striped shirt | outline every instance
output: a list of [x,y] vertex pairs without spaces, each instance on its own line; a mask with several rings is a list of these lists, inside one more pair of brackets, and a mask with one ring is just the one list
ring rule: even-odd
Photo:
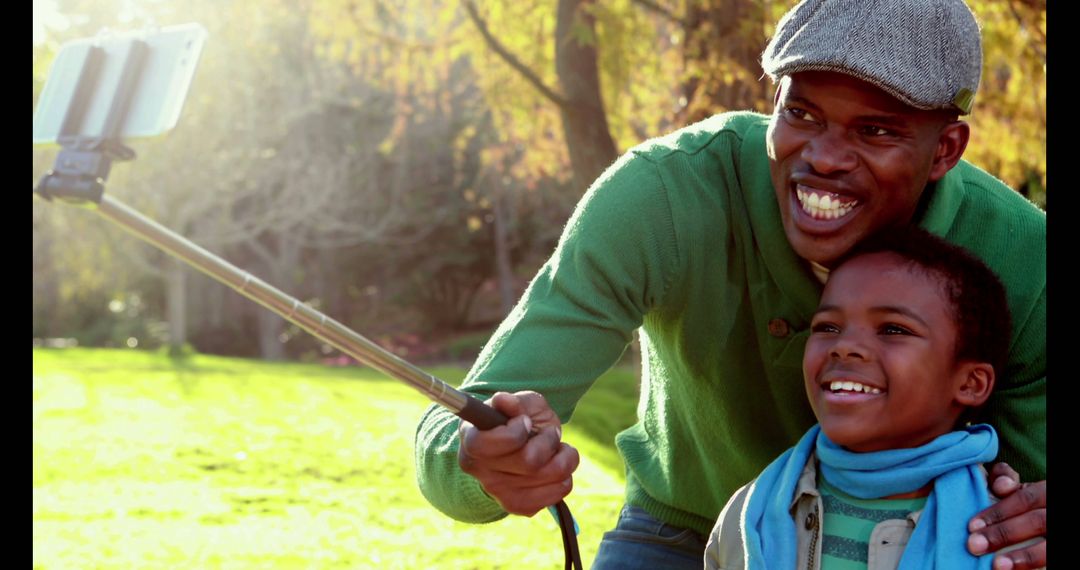
[[923,508],[927,498],[921,497],[906,499],[860,499],[847,494],[828,483],[819,472],[818,484],[824,511],[822,549],[822,570],[866,570],[870,538],[875,525],[885,520],[906,518],[909,514]]

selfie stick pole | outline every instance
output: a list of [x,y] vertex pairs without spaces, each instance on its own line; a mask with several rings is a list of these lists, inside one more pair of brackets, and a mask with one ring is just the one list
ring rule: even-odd
[[[353,358],[411,386],[429,399],[483,430],[493,429],[509,421],[502,413],[389,352],[368,339],[311,307],[166,228],[119,201],[102,193],[95,209],[100,215],[145,241],[178,258],[268,309]],[[561,528],[567,568],[581,568],[574,522],[566,503],[561,501],[552,507]],[[50,193],[54,196],[58,193],[54,184]],[[39,188],[34,191],[45,196]]]
[[[114,87],[103,137],[91,139],[61,135],[59,142],[63,147],[52,170],[44,176],[33,192],[49,201],[56,199],[93,208],[102,216],[143,240],[176,257],[265,307],[351,357],[411,386],[429,399],[483,430],[493,429],[509,421],[502,413],[403,360],[347,327],[199,246],[104,193],[104,184],[113,160],[131,160],[136,154],[120,143],[117,136],[145,57],[146,46],[140,42],[134,42],[125,53],[123,71]],[[581,568],[574,522],[565,503],[561,501],[552,507],[560,525],[566,559],[565,568]],[[77,81],[76,89],[85,94],[96,88],[95,66],[88,65]],[[80,121],[85,108],[74,104],[66,113],[64,133],[74,132],[70,126]],[[92,63],[96,52],[91,48],[87,59]],[[74,97],[75,102],[87,97]]]

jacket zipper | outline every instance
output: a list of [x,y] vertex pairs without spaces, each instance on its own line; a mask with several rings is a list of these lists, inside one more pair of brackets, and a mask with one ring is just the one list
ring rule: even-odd
[[815,560],[816,554],[816,545],[818,541],[820,533],[819,532],[821,522],[817,504],[815,504],[813,513],[813,535],[809,547],[808,563],[807,570],[816,570]]

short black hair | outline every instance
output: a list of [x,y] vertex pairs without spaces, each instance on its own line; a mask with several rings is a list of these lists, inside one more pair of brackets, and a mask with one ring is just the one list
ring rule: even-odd
[[946,298],[951,305],[952,314],[957,330],[955,360],[985,362],[992,365],[997,376],[1003,374],[1011,336],[1011,318],[1004,287],[996,274],[979,259],[965,249],[915,226],[906,226],[885,230],[859,243],[839,260],[836,267],[853,258],[872,253],[891,252],[938,278]]

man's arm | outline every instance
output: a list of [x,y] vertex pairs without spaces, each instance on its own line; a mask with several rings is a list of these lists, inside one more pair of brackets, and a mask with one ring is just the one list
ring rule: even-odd
[[[1006,369],[997,374],[998,383],[980,419],[994,426],[1000,437],[999,461],[1007,463],[1014,474],[1013,484],[993,483],[1002,467],[992,466],[991,491],[1002,500],[995,505],[998,515],[978,523],[974,521],[989,517],[987,510],[970,520],[969,550],[987,543],[986,551],[997,552],[1001,548],[1020,543],[1033,533],[1044,534],[1026,513],[1038,516],[1038,502],[1045,503],[1045,484],[1025,493],[1040,493],[1042,499],[1025,504],[1014,492],[1023,482],[1044,481],[1046,472],[1046,214],[997,179],[967,162],[961,161],[939,184],[928,210],[939,215],[923,218],[924,227],[975,253],[992,268],[1005,285],[1013,323],[1013,332]],[[1036,563],[1016,567],[1034,568],[1041,564]],[[1017,534],[1015,524],[1027,529]],[[1004,533],[1000,521],[1009,521]],[[1002,559],[996,564],[1008,566]],[[1008,554],[1020,558],[1019,552]]]
[[[576,404],[593,381],[619,359],[646,313],[662,299],[678,264],[671,210],[654,165],[629,153],[613,165],[587,192],[567,224],[557,249],[529,286],[521,300],[491,337],[461,388],[484,399],[498,392],[518,393],[532,390],[542,395],[560,423],[568,421]],[[466,474],[458,465],[461,460],[476,474],[504,473],[514,461],[503,456],[523,450],[485,437],[499,434],[469,434],[450,413],[433,407],[423,416],[416,435],[417,482],[430,502],[449,516],[468,522],[485,522],[501,518],[506,512],[477,479]],[[522,446],[548,444],[552,459],[563,452],[562,462],[570,460],[550,436],[541,434],[525,441]],[[543,470],[547,463],[533,463],[527,473],[519,473],[519,488]],[[472,438],[467,454],[459,455],[460,437]],[[511,420],[511,430],[524,430],[524,419]],[[503,436],[514,438],[522,433],[502,431]]]
[[1001,500],[969,520],[968,550],[975,554],[998,552],[994,560],[994,570],[1027,570],[1046,566],[1046,494],[1045,467],[1046,463],[1045,292],[1044,287],[1028,313],[1013,324],[1016,330],[1006,373],[1010,381],[994,394],[992,406],[988,407],[989,420],[1003,435],[1002,461],[992,466],[989,476],[991,492]]

